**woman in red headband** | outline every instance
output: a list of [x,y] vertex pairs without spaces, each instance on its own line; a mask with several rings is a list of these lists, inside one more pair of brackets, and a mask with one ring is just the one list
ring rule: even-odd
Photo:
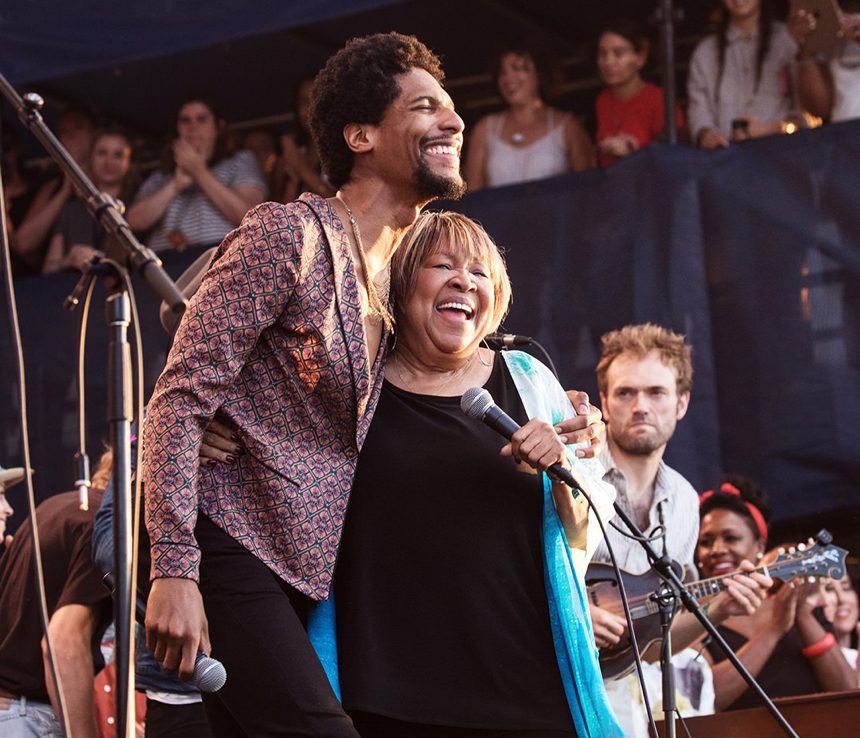
[[[856,680],[834,638],[815,617],[812,604],[807,598],[819,584],[791,586],[778,583],[755,614],[728,618],[719,630],[747,668],[772,698],[830,691],[842,691],[856,688]],[[761,561],[765,555],[770,512],[766,492],[750,478],[734,475],[724,475],[718,488],[701,495],[700,528],[697,556],[702,577],[726,576],[737,568],[741,560]],[[704,655],[712,662],[717,710],[740,709],[759,706],[761,700],[752,693],[718,646],[710,643]]]

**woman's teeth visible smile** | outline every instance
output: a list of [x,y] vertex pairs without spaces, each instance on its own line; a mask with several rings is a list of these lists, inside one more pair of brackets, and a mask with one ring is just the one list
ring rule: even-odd
[[732,572],[736,569],[734,562],[730,561],[723,561],[712,564],[712,571],[714,576],[723,576]]
[[447,310],[456,310],[461,311],[465,314],[467,318],[471,318],[474,311],[470,304],[459,302],[452,301],[441,304],[437,308],[438,311]]

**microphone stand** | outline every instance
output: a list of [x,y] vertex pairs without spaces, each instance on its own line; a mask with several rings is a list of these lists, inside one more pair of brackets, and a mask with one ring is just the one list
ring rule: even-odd
[[617,514],[643,547],[651,563],[651,569],[665,582],[653,596],[659,607],[664,638],[661,650],[660,661],[663,678],[663,701],[666,738],[675,738],[675,714],[676,710],[669,630],[677,599],[680,599],[685,608],[694,614],[713,641],[719,645],[738,672],[753,691],[761,697],[766,707],[786,734],[794,738],[799,737],[766,693],[745,667],[710,620],[706,616],[695,597],[686,589],[667,555],[659,556],[635,523],[616,500],[614,507]]
[[[107,321],[112,329],[108,365],[108,419],[113,450],[115,567],[117,583],[117,595],[114,606],[116,634],[116,735],[122,738],[134,738],[134,674],[131,661],[132,648],[133,606],[130,462],[131,391],[130,351],[127,339],[127,329],[130,322],[130,304],[126,284],[129,275],[123,265],[96,257],[86,268],[74,291],[63,306],[72,311],[96,275],[104,278],[109,294],[107,300]],[[86,200],[90,214],[101,223],[126,252],[126,266],[143,277],[175,313],[182,313],[187,302],[164,270],[158,257],[135,238],[116,201],[97,189],[45,124],[40,112],[44,102],[40,96],[30,92],[22,98],[0,73],[0,91],[17,110],[20,120],[37,138]]]

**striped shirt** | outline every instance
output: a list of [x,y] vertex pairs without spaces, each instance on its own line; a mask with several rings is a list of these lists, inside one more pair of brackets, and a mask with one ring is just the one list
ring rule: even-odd
[[[649,514],[649,520],[646,535],[654,532],[662,521],[666,528],[665,538],[657,540],[653,545],[658,554],[663,554],[664,548],[671,558],[681,563],[695,576],[693,561],[699,530],[699,505],[698,496],[691,484],[680,474],[661,460],[656,477],[654,499]],[[622,535],[614,526],[626,530],[624,523],[616,517],[606,527],[607,537],[621,569],[634,574],[641,574],[649,570],[650,566],[645,550],[639,543]],[[603,479],[616,488],[618,504],[632,517],[632,507],[629,503],[627,479],[623,471],[616,465],[607,443],[599,458],[606,470]],[[610,562],[607,545],[603,540],[593,557],[593,561]]]
[[[220,243],[235,226],[225,218],[197,183],[193,183],[174,197],[167,207],[160,221],[154,226],[148,245],[154,252],[199,245],[214,245]],[[254,155],[248,151],[241,151],[211,167],[211,172],[220,181],[231,188],[243,185],[252,185],[261,188],[266,196],[267,188]],[[157,171],[148,177],[140,189],[137,200],[152,195],[167,185],[173,177],[172,173]]]

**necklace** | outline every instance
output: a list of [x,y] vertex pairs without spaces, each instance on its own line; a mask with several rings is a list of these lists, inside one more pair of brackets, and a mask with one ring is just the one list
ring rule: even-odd
[[511,141],[515,144],[521,144],[525,139],[525,134],[518,132],[516,132],[511,135]]
[[390,332],[394,327],[394,320],[388,306],[390,301],[390,267],[386,267],[386,278],[383,286],[378,293],[375,282],[371,277],[358,225],[353,216],[352,212],[338,190],[336,197],[345,207],[353,232],[365,281],[368,300],[368,317],[375,320],[381,320]]
[[[474,359],[475,353],[472,353],[463,366],[453,371],[448,379],[431,393],[438,396],[441,395],[443,390],[447,388],[452,383],[455,378],[462,378],[465,374],[468,368]],[[399,358],[394,367],[405,389],[410,384],[405,380],[400,367]],[[393,353],[389,358],[389,364],[391,364],[390,358],[397,358]],[[427,394],[425,393],[415,393],[418,394]]]

